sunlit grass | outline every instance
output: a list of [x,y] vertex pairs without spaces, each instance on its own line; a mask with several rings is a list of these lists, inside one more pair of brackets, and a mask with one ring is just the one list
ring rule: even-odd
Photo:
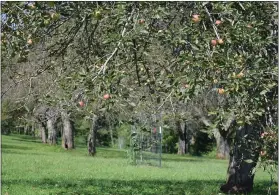
[[[86,145],[78,144],[76,149],[72,151],[66,151],[59,146],[52,146],[41,144],[39,140],[24,136],[2,136],[2,194],[8,193],[10,195],[65,194],[107,194],[120,195],[125,194],[129,195],[134,194],[169,194],[206,195],[219,193],[219,186],[225,182],[228,161],[202,157],[180,156],[167,154],[163,154],[162,167],[142,166],[133,166],[128,164],[125,150],[119,151],[115,149],[103,148],[98,148],[98,152],[96,157],[91,157],[87,155]],[[255,191],[251,194],[267,194],[267,189],[269,182],[268,174],[261,171],[256,174],[255,185]],[[273,190],[273,194],[277,194],[277,190]]]

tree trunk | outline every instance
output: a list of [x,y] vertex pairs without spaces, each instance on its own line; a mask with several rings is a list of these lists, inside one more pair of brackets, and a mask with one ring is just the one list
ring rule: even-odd
[[93,115],[92,120],[92,124],[89,135],[88,136],[88,141],[87,139],[88,143],[87,141],[88,151],[89,155],[94,156],[96,153],[96,140],[97,126],[97,122],[98,118],[97,115]]
[[48,143],[51,145],[56,145],[57,143],[57,134],[56,130],[55,125],[57,118],[58,113],[57,112],[54,108],[48,108],[46,111],[47,126],[48,132]]
[[32,137],[35,137],[35,123],[32,123],[31,132]]
[[183,155],[187,152],[186,149],[186,144],[187,146],[186,141],[187,143],[186,136],[186,126],[185,122],[176,121],[178,122],[176,124],[179,136],[178,149],[178,150],[177,154],[182,155]]
[[228,176],[226,184],[221,186],[220,190],[225,193],[247,193],[251,192],[253,188],[254,172],[255,167],[259,156],[259,149],[256,141],[259,137],[259,130],[253,129],[253,127],[249,125],[245,125],[244,127],[239,128],[236,132],[236,136],[233,150],[230,156],[228,171]]
[[221,135],[220,133],[219,135],[215,137],[217,144],[217,152],[216,157],[219,159],[229,159],[230,151],[230,146],[229,141],[226,137]]
[[62,141],[62,147],[65,149],[73,149],[74,147],[74,140],[73,131],[73,127],[70,120],[68,115],[67,112],[63,111],[61,113],[62,123],[63,121]]
[[111,140],[112,147],[114,147],[113,133],[113,131],[111,127],[111,125],[109,125],[109,128]]
[[45,126],[41,123],[39,123],[39,131],[40,129],[42,143],[47,143],[46,136],[46,130]]
[[54,120],[51,118],[50,117],[47,121],[48,137],[48,142],[50,145],[54,145],[57,144],[57,139],[56,130],[54,124]]
[[24,135],[28,135],[28,131],[29,127],[30,126],[26,125],[24,127]]

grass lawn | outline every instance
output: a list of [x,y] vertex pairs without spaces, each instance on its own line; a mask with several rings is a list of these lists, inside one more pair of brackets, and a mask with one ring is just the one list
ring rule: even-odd
[[[225,182],[228,161],[222,160],[218,160],[206,157],[176,156],[178,155],[163,154],[162,168],[147,166],[134,166],[127,164],[126,151],[119,151],[115,149],[98,148],[96,157],[88,157],[85,145],[77,145],[76,149],[72,151],[65,151],[60,146],[52,146],[41,144],[39,140],[25,136],[2,136],[2,195],[40,195],[55,194],[59,195],[66,194],[79,195],[84,194],[88,195],[92,194],[109,195],[134,195],[147,195],[151,194],[158,195],[215,195],[219,194],[219,186]],[[255,182],[255,188],[252,194],[265,195],[269,184],[269,178],[268,174],[260,170],[256,173]],[[272,194],[278,194],[277,186],[274,185]]]

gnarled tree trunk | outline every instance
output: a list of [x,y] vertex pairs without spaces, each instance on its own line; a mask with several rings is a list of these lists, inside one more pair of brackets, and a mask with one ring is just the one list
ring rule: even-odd
[[50,145],[54,145],[57,144],[57,134],[56,130],[55,125],[57,118],[57,112],[52,108],[48,108],[46,112],[47,125],[48,133],[48,142]]
[[40,123],[39,124],[39,131],[40,129],[42,143],[47,143],[46,136],[46,128],[44,124]]
[[89,135],[88,136],[87,144],[88,150],[89,155],[94,156],[96,153],[96,143],[97,123],[98,117],[97,115],[93,115],[92,119],[92,123]]
[[50,145],[54,145],[57,144],[57,138],[55,126],[54,121],[53,119],[48,119],[47,121],[48,137],[48,142]]
[[253,184],[254,176],[253,170],[256,166],[259,155],[259,148],[257,148],[256,140],[259,138],[259,130],[255,129],[255,127],[247,124],[245,126],[238,129],[236,133],[236,136],[233,150],[230,156],[230,160],[228,170],[228,176],[226,184],[221,186],[220,190],[225,193],[247,193],[251,192],[253,188]]
[[31,133],[32,137],[35,137],[35,124],[33,122],[31,128]]
[[217,152],[216,157],[219,159],[229,159],[230,151],[230,144],[228,138],[227,138],[219,133],[220,134],[216,135],[215,139],[216,139],[217,148]]
[[62,147],[65,149],[73,149],[74,147],[74,142],[73,127],[68,115],[69,114],[65,111],[62,111],[61,114],[62,121],[63,123],[62,140]]
[[113,131],[111,125],[109,125],[109,128],[111,140],[111,147],[114,147],[114,142],[113,135]]
[[178,146],[178,150],[177,154],[182,155],[188,152],[187,149],[188,149],[187,144],[186,127],[186,126],[185,122],[183,122],[177,121],[176,124],[177,127],[176,127],[178,131],[179,139]]
[[28,135],[29,126],[26,124],[24,127],[24,135]]

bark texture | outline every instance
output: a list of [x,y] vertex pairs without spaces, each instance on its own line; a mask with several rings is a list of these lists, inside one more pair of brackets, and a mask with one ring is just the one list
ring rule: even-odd
[[111,145],[113,148],[114,145],[113,132],[111,125],[109,125],[110,136],[111,140]]
[[68,113],[66,111],[62,111],[61,114],[62,122],[63,122],[62,139],[62,147],[65,149],[73,149],[74,147],[74,137],[73,126],[70,120]]
[[[252,191],[253,187],[254,175],[253,170],[257,164],[257,160],[259,156],[259,150],[256,141],[259,137],[259,129],[255,129],[257,127],[246,124],[245,126],[240,128],[236,131],[236,135],[235,142],[233,147],[233,151],[231,152],[228,170],[227,174],[228,174],[227,180],[226,184],[221,186],[220,190],[225,193],[248,193]],[[252,160],[252,162],[248,161]]]
[[88,136],[87,144],[88,150],[89,155],[94,156],[96,153],[96,141],[97,127],[98,127],[97,125],[98,117],[97,115],[93,115],[92,119],[92,123],[89,135]]
[[56,130],[55,128],[53,119],[48,119],[47,121],[48,137],[48,142],[50,145],[54,145],[57,144],[57,139]]
[[42,143],[47,143],[46,136],[46,128],[44,124],[40,123],[39,124],[39,128],[41,136]]
[[185,122],[177,121],[176,126],[176,127],[178,131],[179,138],[178,145],[178,150],[177,154],[182,155],[183,155],[188,152],[187,136],[186,133],[186,126]]
[[27,124],[24,126],[24,134],[27,135],[28,135],[29,127]]
[[217,152],[216,157],[219,159],[229,159],[230,155],[230,146],[229,139],[225,137],[227,136],[221,135],[219,132],[219,134],[215,136],[217,147]]
[[50,108],[48,110],[47,108],[46,117],[47,121],[48,137],[48,143],[51,145],[56,145],[57,143],[57,134],[56,130],[55,125],[57,118],[57,114],[55,110]]
[[32,123],[31,132],[31,134],[34,138],[35,136],[35,123]]
[[[213,130],[213,134],[216,141],[217,148],[216,157],[220,159],[225,159],[229,158],[230,147],[230,143],[229,138],[230,137],[232,132],[233,132],[233,125],[235,122],[235,118],[234,113],[230,113],[227,119],[224,123],[224,129],[222,130],[216,128]],[[212,122],[204,116],[201,112],[201,111],[196,108],[196,112],[199,114],[200,118],[204,125],[208,126],[206,127],[212,126]]]

